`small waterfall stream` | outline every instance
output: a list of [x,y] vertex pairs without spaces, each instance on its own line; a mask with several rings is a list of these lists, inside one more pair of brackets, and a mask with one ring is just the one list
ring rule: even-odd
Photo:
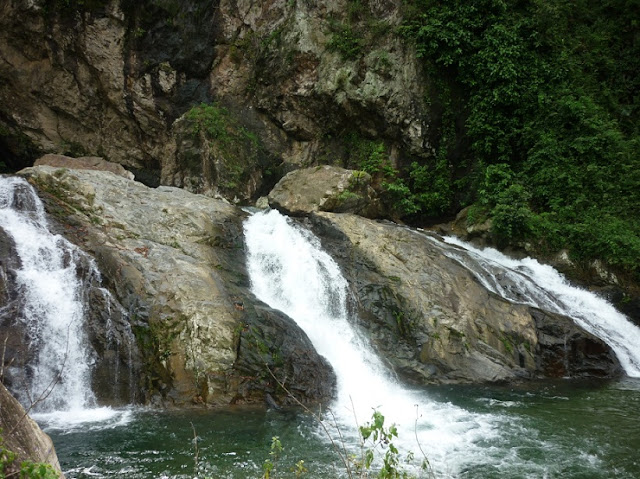
[[[352,327],[347,314],[347,284],[336,263],[321,249],[319,241],[311,233],[275,211],[255,214],[245,222],[245,235],[248,252],[248,267],[253,291],[259,299],[289,315],[308,335],[319,353],[331,363],[338,377],[338,393],[331,407],[339,425],[352,441],[358,436],[354,425],[369,419],[374,408],[380,410],[390,423],[398,424],[400,446],[406,450],[418,450],[414,435],[428,455],[437,477],[473,477],[474,469],[482,477],[491,469],[508,477],[546,477],[571,455],[582,455],[593,463],[585,465],[587,469],[598,463],[597,457],[573,448],[571,444],[554,444],[516,417],[511,417],[503,411],[516,403],[496,401],[500,408],[496,412],[474,413],[448,403],[430,398],[428,392],[411,389],[399,383]],[[438,242],[444,253],[473,271],[486,287],[512,301],[524,302],[572,316],[591,331],[618,346],[627,334],[631,342],[621,347],[621,351],[633,351],[633,341],[639,344],[634,328],[625,319],[617,340],[603,331],[619,327],[618,323],[610,324],[608,318],[599,323],[595,314],[615,317],[605,302],[594,302],[597,298],[585,292],[571,293],[567,284],[563,289],[546,267],[510,262],[496,252],[465,251],[456,239],[448,239],[452,246]],[[632,352],[621,359],[628,374],[634,377],[638,363]],[[493,278],[507,274],[518,288],[509,290]],[[530,456],[528,451],[546,451],[543,457]],[[546,290],[534,285],[537,281],[548,285]],[[538,270],[546,272],[543,276],[536,275]],[[575,301],[566,298],[578,295]]]
[[322,251],[318,240],[310,232],[293,224],[291,220],[274,211],[252,215],[245,223],[245,235],[248,252],[248,268],[253,290],[257,297],[271,306],[288,314],[308,335],[319,353],[325,357],[334,368],[338,382],[337,396],[331,408],[344,432],[352,441],[357,437],[355,425],[369,420],[374,409],[380,410],[389,424],[396,423],[400,432],[399,443],[407,450],[418,450],[413,434],[418,433],[421,446],[429,451],[429,459],[439,472],[457,470],[464,464],[489,460],[479,443],[498,436],[501,419],[490,414],[475,414],[450,404],[429,400],[425,395],[411,390],[399,383],[367,344],[352,327],[347,315],[347,284],[337,265],[328,254]]
[[13,242],[20,262],[15,279],[21,300],[17,320],[23,324],[27,337],[27,351],[21,352],[31,358],[26,365],[26,371],[18,374],[18,380],[25,383],[13,389],[25,407],[33,406],[32,415],[50,425],[54,422],[66,428],[74,423],[106,420],[117,414],[113,409],[96,407],[96,399],[91,387],[91,369],[95,359],[85,331],[86,301],[86,286],[78,273],[78,265],[82,263],[89,266],[88,281],[99,282],[100,274],[93,261],[66,239],[49,231],[44,208],[34,189],[21,177],[0,177],[0,226]]
[[591,292],[573,286],[551,266],[541,264],[532,258],[517,260],[508,257],[493,248],[478,249],[453,237],[446,237],[445,242],[458,247],[442,249],[444,254],[457,261],[473,273],[480,282],[489,290],[513,302],[527,304],[545,310],[569,316],[579,325],[611,346],[628,376],[640,379],[640,329],[631,322],[604,299]]

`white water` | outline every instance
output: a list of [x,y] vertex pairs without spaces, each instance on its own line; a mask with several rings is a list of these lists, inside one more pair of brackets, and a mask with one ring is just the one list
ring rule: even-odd
[[[95,398],[90,386],[91,353],[86,346],[88,342],[83,327],[85,312],[83,297],[83,287],[76,270],[77,257],[83,253],[61,236],[50,234],[43,206],[32,187],[24,179],[13,177],[0,177],[0,226],[13,240],[22,266],[16,273],[17,286],[23,300],[19,320],[25,324],[29,336],[30,346],[36,353],[36,358],[32,361],[26,374],[28,380],[17,393],[25,407],[34,406],[33,416],[46,422],[62,426],[82,422],[107,420],[118,414],[112,409],[95,407]],[[99,276],[99,272],[95,268],[93,273]]]
[[506,460],[501,457],[490,458],[499,451],[481,444],[489,440],[497,440],[506,430],[505,420],[496,415],[472,413],[450,404],[431,400],[422,392],[411,391],[396,380],[352,327],[347,315],[347,284],[336,263],[321,249],[317,238],[275,211],[253,215],[245,222],[245,236],[248,253],[248,267],[253,291],[259,299],[289,315],[308,335],[318,352],[326,358],[334,368],[338,383],[338,391],[332,409],[340,426],[352,439],[355,435],[356,417],[359,424],[369,420],[374,408],[382,412],[388,424],[398,424],[400,446],[418,453],[418,447],[413,438],[417,416],[420,415],[417,430],[421,447],[428,452],[430,461],[438,477],[457,476],[461,470],[474,464],[501,463]]
[[640,329],[632,323],[604,299],[589,291],[570,285],[562,275],[550,266],[542,264],[531,258],[516,260],[508,257],[493,248],[478,249],[453,237],[446,237],[444,241],[464,249],[451,248],[443,250],[444,254],[457,261],[471,271],[486,288],[511,301],[526,304],[571,317],[575,322],[611,346],[628,376],[640,379]]

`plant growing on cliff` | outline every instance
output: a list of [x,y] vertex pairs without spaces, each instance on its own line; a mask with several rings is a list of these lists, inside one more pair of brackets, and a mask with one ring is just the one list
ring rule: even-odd
[[193,135],[196,136],[201,133],[205,135],[208,139],[217,140],[223,143],[227,143],[232,139],[229,130],[230,115],[227,109],[215,103],[210,104],[202,103],[190,109],[186,114],[186,118],[191,125]]
[[44,463],[39,463],[31,461],[23,461],[19,464],[16,463],[17,459],[17,455],[13,452],[6,449],[1,428],[0,430],[0,479],[15,477],[22,479],[58,479],[59,475],[51,465]]
[[355,60],[360,54],[364,43],[352,26],[347,24],[334,24],[334,31],[327,45],[328,51],[336,52],[340,54],[343,60]]
[[[204,167],[205,174],[209,174],[208,169],[216,169],[211,175],[218,181],[218,186],[231,190],[237,188],[248,175],[250,168],[256,166],[259,162],[262,149],[257,135],[241,126],[236,118],[225,108],[216,103],[207,104],[201,103],[188,111],[185,115],[189,134],[195,141],[204,141],[209,149],[212,160],[209,165]],[[197,154],[191,159],[194,171],[201,172],[203,168],[201,155]]]

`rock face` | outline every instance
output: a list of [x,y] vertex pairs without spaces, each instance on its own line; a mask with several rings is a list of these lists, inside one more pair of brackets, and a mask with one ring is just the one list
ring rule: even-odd
[[355,10],[343,0],[253,3],[231,0],[205,0],[132,2],[105,0],[86,2],[55,2],[40,0],[4,2],[0,9],[0,150],[11,168],[27,167],[39,153],[66,153],[75,156],[99,156],[127,167],[148,184],[174,185],[211,196],[221,195],[243,201],[266,193],[282,174],[294,168],[325,163],[350,163],[350,148],[344,138],[382,141],[393,164],[433,155],[428,128],[438,118],[424,102],[427,83],[413,51],[395,31],[402,21],[402,2],[360,2]]
[[353,290],[362,326],[368,330],[373,343],[399,374],[416,382],[469,382],[498,381],[533,377],[612,376],[620,373],[620,366],[614,354],[606,344],[578,327],[568,318],[505,301],[483,288],[465,268],[445,257],[435,241],[412,230],[388,223],[376,222],[352,215],[321,212],[311,216],[311,225],[341,266]]
[[7,450],[15,453],[16,457],[12,463],[7,465],[3,473],[9,478],[11,474],[20,475],[20,464],[25,461],[50,464],[60,477],[64,479],[52,441],[27,414],[20,404],[8,391],[2,383],[0,383],[0,428],[4,442],[1,447],[3,453]]
[[294,170],[281,179],[270,193],[268,197],[270,206],[293,216],[299,216],[318,211],[343,212],[355,213],[367,217],[377,217],[381,215],[383,210],[375,192],[371,185],[371,176],[363,171],[348,170],[338,167],[325,165],[312,168]]
[[328,365],[313,349],[308,339],[289,318],[257,301],[249,290],[249,281],[245,269],[242,223],[245,213],[227,203],[171,187],[153,189],[107,172],[62,169],[40,166],[22,171],[47,199],[48,209],[67,228],[66,235],[95,257],[107,286],[125,308],[142,354],[141,388],[146,401],[178,405],[188,403],[225,404],[243,402],[263,402],[267,392],[280,401],[288,400],[272,377],[287,378],[288,387],[303,402],[315,402],[331,397],[335,379]]

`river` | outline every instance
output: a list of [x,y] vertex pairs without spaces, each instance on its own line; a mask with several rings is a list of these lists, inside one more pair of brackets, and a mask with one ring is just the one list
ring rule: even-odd
[[[358,428],[377,410],[399,429],[394,441],[403,456],[413,450],[417,460],[402,466],[415,474],[423,452],[436,478],[640,478],[640,395],[639,330],[597,296],[571,287],[555,272],[535,262],[515,262],[493,251],[479,251],[450,238],[445,254],[472,270],[486,287],[511,299],[565,313],[611,343],[628,376],[616,381],[538,381],[506,386],[433,386],[417,388],[399,382],[368,345],[347,314],[348,286],[335,261],[321,248],[318,238],[275,211],[255,214],[246,221],[247,266],[255,296],[292,317],[334,368],[338,382],[336,398],[316,414],[324,421],[326,432],[307,411],[292,409],[266,411],[258,408],[231,408],[220,410],[160,411],[137,407],[121,409],[97,408],[89,384],[82,327],[81,284],[75,280],[74,266],[66,260],[79,252],[59,236],[49,236],[43,211],[32,189],[21,180],[3,179],[0,201],[3,229],[15,239],[23,267],[16,274],[34,311],[67,311],[66,299],[73,307],[68,314],[25,314],[24,322],[43,316],[47,321],[34,327],[34,339],[45,342],[60,329],[65,347],[56,347],[54,352],[65,351],[80,368],[66,368],[73,376],[54,392],[54,406],[42,408],[33,415],[52,437],[67,478],[219,478],[261,478],[262,464],[268,457],[272,436],[279,436],[285,449],[276,466],[281,477],[294,476],[290,469],[302,459],[311,478],[345,477],[345,470],[327,436],[326,430],[337,444],[358,455]],[[497,269],[523,287],[514,292],[491,280]],[[42,367],[30,375],[46,385],[56,372]],[[69,286],[69,291],[51,295],[51,284]],[[61,362],[41,355],[38,363],[44,366]],[[19,192],[27,191],[30,203],[15,200]],[[539,283],[549,284],[552,290],[539,290]]]

